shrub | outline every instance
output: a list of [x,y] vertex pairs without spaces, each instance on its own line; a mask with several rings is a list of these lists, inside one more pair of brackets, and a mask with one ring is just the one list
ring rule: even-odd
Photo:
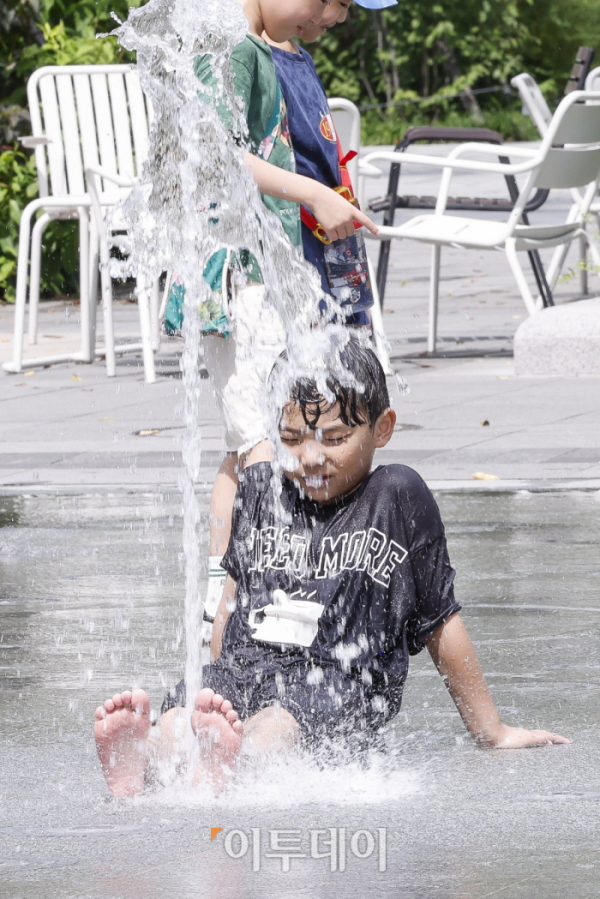
[[[37,180],[34,157],[16,146],[0,154],[0,299],[14,303],[20,217],[22,210],[28,202],[37,196]],[[49,225],[44,234],[41,281],[42,293],[53,295],[68,293],[78,290],[78,223],[66,222],[54,222]]]

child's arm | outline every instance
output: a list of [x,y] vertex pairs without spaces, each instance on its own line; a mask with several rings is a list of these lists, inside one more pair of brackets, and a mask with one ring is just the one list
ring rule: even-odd
[[227,605],[232,603],[234,599],[236,586],[236,581],[228,574],[226,580],[221,601],[220,602],[214,622],[211,643],[211,655],[214,661],[220,658],[221,653],[223,632],[230,613]]
[[376,237],[379,232],[377,226],[363,213],[335,191],[318,181],[280,168],[247,152],[245,159],[246,166],[251,171],[261,193],[298,203],[308,208],[323,227],[329,238],[335,240],[350,236],[355,233],[354,221],[360,222]]
[[436,666],[443,678],[469,732],[479,744],[492,748],[523,748],[555,743],[570,743],[568,739],[546,731],[517,728],[503,724],[487,687],[475,650],[459,614],[454,614],[431,635],[427,642],[427,647]]

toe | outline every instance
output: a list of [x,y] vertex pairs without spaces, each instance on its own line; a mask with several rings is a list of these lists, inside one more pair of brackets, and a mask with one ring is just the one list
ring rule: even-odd
[[96,720],[100,721],[104,719],[106,716],[106,711],[104,707],[100,706],[96,708],[95,712],[95,716]]
[[232,728],[235,733],[239,735],[241,735],[243,731],[243,725],[241,721],[237,720],[232,723]]
[[106,712],[110,713],[114,711],[115,709],[115,705],[112,699],[105,700],[104,707],[106,711]]
[[217,693],[215,693],[212,699],[212,705],[213,709],[217,711],[221,711],[221,708],[224,702],[223,696]]
[[228,712],[232,710],[233,707],[231,702],[229,700],[225,699],[222,704],[220,710],[222,714],[227,715]]
[[231,723],[232,723],[238,720],[238,714],[235,710],[231,709],[225,714],[226,719]]
[[116,693],[112,698],[112,701],[115,708],[122,708],[124,703],[123,702],[122,697],[120,693]]
[[209,688],[203,688],[198,694],[195,701],[195,709],[199,711],[206,712],[210,710],[215,695],[213,690]]
[[150,711],[150,701],[147,693],[143,690],[138,689],[130,693],[130,705],[139,715],[147,715]]
[[127,707],[127,706],[131,705],[132,695],[131,691],[126,691],[120,694],[123,705]]

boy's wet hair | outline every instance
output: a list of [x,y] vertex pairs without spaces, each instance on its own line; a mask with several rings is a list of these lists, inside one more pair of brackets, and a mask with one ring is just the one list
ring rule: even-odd
[[327,376],[325,380],[326,389],[334,398],[325,397],[319,387],[316,380],[309,378],[300,378],[292,385],[291,398],[300,410],[308,427],[312,429],[317,429],[320,417],[330,411],[335,405],[339,404],[340,417],[344,424],[351,427],[367,424],[372,428],[381,414],[390,404],[385,375],[377,356],[371,348],[364,345],[355,338],[350,338],[339,354],[341,365],[346,369],[354,383],[344,383],[333,375]]

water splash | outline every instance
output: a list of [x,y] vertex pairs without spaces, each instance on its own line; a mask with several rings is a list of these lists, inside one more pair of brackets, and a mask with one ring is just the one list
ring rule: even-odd
[[[316,270],[306,264],[298,249],[292,249],[279,221],[263,204],[257,186],[244,163],[248,134],[241,103],[234,93],[234,78],[230,62],[233,48],[244,39],[249,25],[237,0],[152,0],[140,9],[131,9],[128,18],[114,33],[124,48],[136,52],[142,86],[153,107],[148,157],[138,182],[118,213],[126,220],[131,238],[131,254],[125,266],[126,274],[142,273],[149,284],[166,271],[178,273],[186,287],[183,334],[185,341],[182,363],[186,435],[183,446],[184,549],[186,560],[186,587],[185,610],[187,645],[186,681],[191,702],[201,684],[200,635],[202,604],[199,594],[200,557],[198,531],[200,516],[194,487],[200,466],[200,432],[198,424],[200,328],[198,306],[211,297],[203,272],[211,256],[222,247],[234,252],[242,246],[255,256],[262,271],[267,299],[279,310],[289,342],[317,322],[321,287]],[[209,58],[214,81],[209,87],[202,85],[194,72],[194,61],[201,55]]]
[[233,780],[222,793],[216,795],[208,788],[186,789],[181,780],[174,777],[165,788],[146,797],[141,797],[135,802],[164,805],[181,805],[204,808],[211,807],[231,809],[254,808],[282,809],[312,806],[352,807],[381,805],[400,801],[405,798],[419,793],[423,788],[423,772],[420,767],[410,767],[402,762],[394,752],[373,752],[361,760],[346,760],[341,764],[323,763],[312,753],[295,752],[282,756],[272,756],[257,765],[245,767],[242,763]]

